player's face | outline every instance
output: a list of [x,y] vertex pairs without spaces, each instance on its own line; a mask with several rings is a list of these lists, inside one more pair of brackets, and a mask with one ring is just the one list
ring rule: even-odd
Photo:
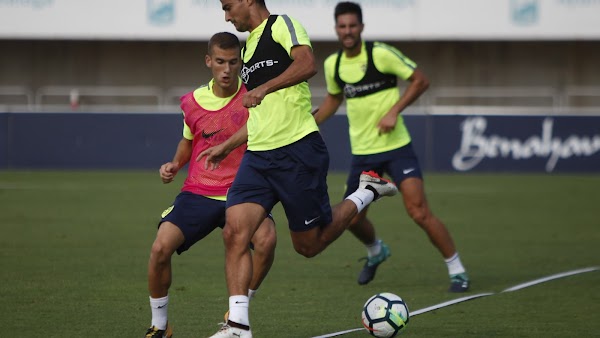
[[237,31],[241,32],[245,32],[250,30],[250,13],[247,1],[245,0],[221,0],[222,8],[225,13],[225,20],[232,23],[235,27]]
[[238,79],[240,72],[242,63],[241,61],[239,48],[222,49],[217,46],[213,46],[213,51],[206,56],[206,64],[211,70],[216,85],[227,91],[237,90],[238,83]]
[[361,35],[365,24],[360,23],[356,14],[347,13],[349,14],[343,14],[338,16],[336,20],[335,30],[339,40],[341,42],[344,49],[354,49],[361,45]]

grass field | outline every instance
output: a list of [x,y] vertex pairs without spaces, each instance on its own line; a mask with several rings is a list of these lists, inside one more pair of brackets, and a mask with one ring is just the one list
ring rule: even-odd
[[[180,188],[182,176],[172,185],[161,184],[155,171],[101,172],[0,172],[0,210],[2,215],[0,245],[0,301],[1,337],[141,337],[150,322],[146,274],[148,256],[159,214],[170,205]],[[471,294],[500,291],[514,285],[561,272],[600,265],[600,176],[431,174],[426,176],[427,189],[433,210],[449,227],[473,281]],[[275,210],[279,240],[275,265],[251,305],[251,320],[255,338],[310,337],[360,327],[360,311],[365,300],[375,293],[386,291],[403,296],[412,311],[460,297],[447,292],[447,270],[439,255],[428,242],[424,233],[407,218],[398,197],[383,200],[372,207],[372,218],[380,234],[392,248],[392,258],[380,267],[377,278],[367,286],[357,286],[356,277],[363,263],[357,260],[367,253],[348,232],[321,254],[312,259],[303,258],[292,250],[285,219],[279,207]],[[552,281],[521,290],[470,301],[412,317],[404,337],[600,337],[600,270]],[[169,315],[177,338],[206,337],[215,333],[227,307],[227,295],[224,281],[223,248],[220,232],[215,232],[183,255],[174,257],[174,280],[170,295]],[[330,174],[331,201],[338,201],[342,193],[344,175]],[[367,337],[366,332],[353,332],[342,337]]]

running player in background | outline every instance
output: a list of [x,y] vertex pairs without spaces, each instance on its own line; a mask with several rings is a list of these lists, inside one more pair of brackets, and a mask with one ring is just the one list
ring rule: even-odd
[[[181,100],[181,106],[184,116],[184,124],[183,135],[172,161],[162,165],[159,171],[163,183],[170,183],[181,168],[189,162],[188,174],[180,194],[176,198],[172,206],[163,212],[156,238],[152,246],[148,269],[148,283],[152,316],[151,326],[144,337],[172,337],[172,330],[167,321],[167,311],[169,299],[168,291],[172,281],[171,258],[176,251],[179,255],[217,228],[225,225],[226,194],[233,181],[246,146],[237,147],[215,170],[206,170],[199,162],[189,160],[204,150],[225,140],[245,125],[249,112],[242,104],[242,97],[246,90],[239,77],[242,64],[240,53],[240,42],[234,34],[222,32],[212,36],[208,45],[208,54],[205,58],[206,64],[211,70],[213,78],[209,83],[183,96]],[[247,291],[249,298],[253,296],[267,274],[273,263],[276,243],[276,234],[273,220],[265,215],[252,238],[254,252],[252,259],[254,268]]]
[[[325,59],[324,67],[328,93],[324,101],[314,113],[315,119],[319,124],[334,114],[346,97],[352,155],[351,171],[347,180],[346,197],[358,187],[361,172],[372,170],[381,175],[388,173],[400,189],[405,207],[409,215],[427,234],[430,240],[443,256],[449,272],[451,292],[463,292],[469,289],[470,282],[457,252],[452,238],[445,225],[430,210],[425,193],[421,169],[411,144],[411,138],[400,113],[428,89],[429,81],[413,62],[392,46],[379,42],[364,42],[361,37],[364,27],[360,5],[352,2],[339,2],[335,8],[335,30],[343,49]],[[349,230],[367,247],[367,261],[359,275],[358,284],[367,284],[373,279],[378,266],[390,256],[390,249],[376,235],[373,225],[367,217],[368,206],[352,220]],[[397,84],[397,78],[410,82],[401,96]]]

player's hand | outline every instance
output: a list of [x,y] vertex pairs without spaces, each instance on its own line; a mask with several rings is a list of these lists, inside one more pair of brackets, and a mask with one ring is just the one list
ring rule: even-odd
[[393,113],[388,113],[380,120],[377,126],[377,127],[379,131],[379,135],[388,133],[392,132],[395,128],[397,121],[397,114]]
[[203,157],[206,157],[204,164],[204,169],[214,170],[218,168],[220,162],[228,155],[230,151],[228,151],[224,143],[214,146],[205,150],[198,155],[196,159],[197,162],[201,161]]
[[266,95],[266,91],[264,91],[260,86],[244,94],[242,104],[243,102],[244,107],[249,108],[255,107],[261,104],[263,99]]
[[177,173],[179,169],[179,167],[175,164],[171,162],[167,162],[160,167],[159,172],[162,182],[165,184],[172,182]]

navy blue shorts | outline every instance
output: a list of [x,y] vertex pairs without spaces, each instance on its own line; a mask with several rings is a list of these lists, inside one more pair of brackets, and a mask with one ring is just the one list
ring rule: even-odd
[[412,177],[422,178],[422,172],[416,155],[412,147],[411,142],[403,147],[389,151],[381,153],[369,155],[353,155],[351,166],[351,170],[346,183],[346,191],[343,197],[346,197],[352,193],[358,188],[360,176],[363,171],[375,171],[381,176],[387,173],[398,187],[402,181],[407,178]]
[[163,213],[162,218],[159,225],[166,221],[173,223],[183,232],[186,241],[177,249],[177,253],[180,254],[188,249],[194,244],[208,235],[215,229],[219,227],[222,228],[225,224],[225,218],[226,202],[209,198],[188,192],[181,192],[176,198],[173,205]]
[[256,203],[262,206],[269,213],[274,205],[281,201],[287,217],[290,230],[296,232],[306,231],[315,227],[331,223],[332,219],[332,213],[327,188],[327,173],[329,165],[329,157],[327,148],[321,136],[317,131],[306,136],[300,140],[284,147],[266,151],[246,151],[232,186],[228,191],[227,207],[243,203]]

